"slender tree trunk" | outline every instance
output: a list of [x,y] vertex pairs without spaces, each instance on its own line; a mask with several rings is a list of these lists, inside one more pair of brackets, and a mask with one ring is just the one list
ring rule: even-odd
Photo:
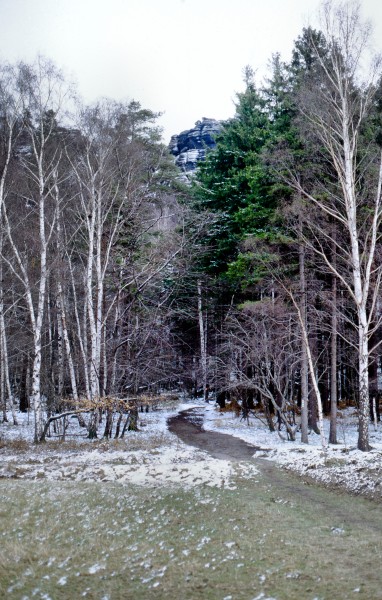
[[[2,345],[6,343],[3,298],[3,259],[2,255],[3,249],[3,226],[2,211],[5,198],[5,187],[8,169],[12,154],[13,148],[13,128],[16,122],[16,115],[13,115],[10,121],[6,118],[2,118],[4,128],[2,132],[4,136],[8,134],[6,141],[4,140],[4,145],[5,155],[3,159],[0,181],[0,269],[0,312],[1,316],[0,329],[1,363],[1,401],[3,412],[3,418],[6,423],[7,419],[6,402],[5,391],[5,385],[4,378],[9,377],[9,373],[6,373],[6,367],[4,358],[7,353],[7,348]],[[2,99],[5,100],[4,96]]]
[[[319,428],[317,423],[318,413],[318,405],[317,398],[315,394],[311,388],[308,394],[308,426],[310,431],[312,431],[318,435],[320,434]],[[315,336],[310,335],[309,344],[310,351],[313,356],[317,357],[318,353],[316,340]],[[315,378],[318,383],[319,370],[318,372],[317,360],[315,360]],[[320,393],[321,396],[321,390]]]
[[303,336],[305,340],[307,355],[308,366],[311,378],[313,389],[316,395],[318,412],[320,434],[321,438],[321,443],[323,451],[326,452],[327,450],[327,444],[324,431],[323,412],[321,397],[317,382],[316,374],[315,370],[312,356],[309,344],[307,331],[304,325],[304,321],[297,304],[295,304],[296,308],[298,309],[298,313]]
[[88,438],[90,439],[94,439],[98,437],[99,414],[99,409],[94,409],[96,410],[93,410],[90,416],[88,427]]
[[[59,320],[61,324],[63,338],[68,365],[70,380],[74,405],[77,411],[79,408],[79,398],[74,364],[67,325],[66,314],[64,303],[62,286],[60,281],[57,282],[57,307],[59,315]],[[85,421],[82,414],[78,412],[78,420],[81,427],[85,427]]]
[[102,248],[102,193],[99,191],[97,195],[97,217],[96,240],[96,258],[95,262],[96,272],[96,285],[97,289],[96,298],[96,336],[95,359],[95,368],[98,375],[98,390],[100,395],[101,389],[101,383],[100,379],[101,367],[101,356],[103,332],[103,301],[104,297],[103,290]]
[[30,369],[30,359],[29,354],[25,353],[22,359],[21,377],[20,386],[19,392],[20,400],[19,408],[21,412],[26,413],[29,409],[29,391]]
[[128,428],[128,431],[138,431],[138,407],[136,406],[130,409],[130,416]]
[[[0,370],[0,396],[1,408],[3,415],[3,422],[8,422],[7,410],[5,390],[5,382],[4,371],[5,373],[4,364],[4,360],[3,362],[2,357],[1,355]],[[0,350],[2,354],[2,348],[0,343]],[[1,338],[0,341],[1,343]]]
[[32,379],[31,402],[34,413],[34,440],[37,444],[41,436],[43,425],[42,403],[41,392],[41,335],[40,332],[35,336],[34,343],[34,354],[32,370]]
[[[308,444],[308,403],[309,399],[308,384],[308,366],[307,347],[305,337],[302,333],[301,340],[301,393],[301,442]],[[305,250],[302,244],[299,245],[299,263],[300,285],[300,292],[301,296],[300,303],[300,310],[302,322],[302,328],[306,330],[307,325],[306,306],[306,288],[305,265]]]
[[[61,354],[59,362],[63,366],[59,371],[59,379],[63,388],[64,372],[64,347],[67,359],[73,399],[76,410],[79,410],[79,399],[76,376],[70,341],[68,332],[64,296],[62,282],[60,277],[60,273],[57,280],[57,292],[56,301],[58,326],[59,348],[59,358]],[[57,219],[56,224],[58,252],[59,258],[59,264],[62,264],[64,256],[64,245],[62,237],[61,210],[59,187],[57,180],[57,173],[55,173],[55,181],[54,190],[55,194]],[[82,413],[77,413],[80,426],[85,426],[85,422]],[[76,305],[76,296],[75,299],[75,311],[77,310]]]
[[111,438],[112,434],[113,420],[113,410],[109,408],[106,412],[106,420],[104,433],[104,437],[107,439]]
[[[5,329],[4,317],[1,311],[0,323],[0,327],[2,359],[2,374],[4,378],[2,382],[4,386],[6,394],[9,400],[9,407],[11,411],[13,424],[18,425],[13,395],[11,385],[9,371],[8,355],[6,334]],[[4,397],[4,406],[6,405],[6,401]]]
[[206,334],[203,314],[202,299],[202,285],[199,279],[197,283],[198,303],[198,317],[199,329],[200,345],[201,367],[202,374],[203,396],[208,402],[207,394],[208,390],[207,385],[207,355]]
[[359,317],[360,324],[359,331],[359,425],[358,448],[363,451],[370,451],[369,438],[369,380],[368,369],[369,365],[368,334],[368,326],[365,310],[359,310]]
[[[0,337],[1,359],[1,388],[3,411],[4,420],[7,421],[6,400],[8,396],[9,402],[9,407],[11,411],[14,426],[18,424],[16,414],[10,380],[9,365],[8,348],[4,312],[3,289],[3,276],[2,261],[0,264]],[[1,230],[0,235],[0,261],[3,245],[3,236]]]
[[118,419],[116,425],[116,429],[114,438],[117,439],[118,439],[120,432],[120,428],[123,416],[122,411],[120,409]]
[[50,291],[49,282],[46,283],[47,295],[45,312],[46,314],[46,325],[44,333],[44,339],[42,335],[42,347],[45,348],[45,355],[44,357],[47,368],[46,370],[48,382],[47,389],[48,389],[47,400],[47,415],[50,416],[56,410],[60,410],[58,406],[60,402],[60,398],[57,393],[58,373],[58,343],[55,349],[54,345],[57,341],[57,320],[52,317],[52,301]]
[[64,303],[62,286],[60,281],[57,282],[57,300],[58,320],[60,324],[59,330],[62,336],[63,341],[68,362],[69,373],[73,398],[77,409],[78,408],[77,404],[79,400],[75,370],[67,327],[66,314]]
[[294,297],[293,293],[289,292],[290,297],[296,309],[301,329],[302,336],[304,340],[307,354],[307,362],[313,389],[317,399],[317,404],[321,442],[322,448],[325,453],[327,450],[327,443],[324,430],[323,414],[323,410],[321,396],[318,384],[312,355],[309,344],[308,334],[303,315],[301,313],[301,309]]
[[120,341],[120,328],[119,324],[120,320],[120,290],[118,293],[118,299],[116,303],[114,322],[114,330],[115,346],[113,352],[113,356],[111,372],[109,389],[111,394],[115,394],[117,373],[118,359],[118,355],[120,347],[119,343]]
[[44,182],[42,160],[41,154],[38,158],[39,180],[39,231],[40,253],[40,279],[38,293],[37,313],[35,322],[34,341],[34,354],[32,372],[32,404],[34,411],[35,431],[34,440],[37,444],[41,436],[43,427],[43,422],[41,388],[42,339],[42,329],[44,316],[46,296],[47,272],[47,244],[45,226],[45,201]]
[[129,410],[125,420],[125,422],[123,426],[120,438],[123,439],[128,426],[130,422],[131,415],[131,411]]
[[57,314],[57,359],[58,367],[57,388],[57,392],[60,403],[63,399],[64,393],[64,351],[63,338],[64,336],[62,323],[60,306],[59,306],[58,297],[56,302]]
[[92,194],[92,211],[89,224],[88,257],[86,284],[87,312],[89,324],[90,342],[90,353],[89,376],[91,399],[99,398],[99,371],[97,368],[97,329],[96,318],[94,313],[93,292],[93,267],[94,253],[95,231],[95,224],[96,216],[94,191]]
[[68,263],[70,272],[72,292],[73,294],[73,309],[77,331],[77,339],[82,359],[82,363],[86,397],[89,398],[91,397],[89,377],[88,366],[87,339],[88,331],[86,325],[87,308],[86,285],[85,288],[85,294],[83,316],[83,326],[81,326],[81,321],[79,311],[79,303],[78,301],[73,266],[70,258],[68,256]]
[[102,328],[102,362],[103,366],[102,373],[102,395],[105,396],[107,395],[108,379],[108,373],[107,350],[106,352],[107,346],[106,342],[107,334],[107,330],[106,326]]
[[337,339],[338,335],[337,330],[338,326],[337,307],[337,278],[332,275],[332,295],[331,318],[331,358],[330,381],[330,422],[329,443],[333,444],[337,444]]

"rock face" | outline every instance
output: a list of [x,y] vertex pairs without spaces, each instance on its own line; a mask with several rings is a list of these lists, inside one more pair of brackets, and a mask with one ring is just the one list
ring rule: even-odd
[[194,128],[189,130],[184,131],[177,135],[172,136],[169,145],[170,152],[175,156],[175,162],[180,169],[185,173],[189,173],[195,170],[197,163],[205,158],[207,150],[215,147],[215,138],[222,128],[221,122],[213,119],[204,118],[200,121],[197,121]]

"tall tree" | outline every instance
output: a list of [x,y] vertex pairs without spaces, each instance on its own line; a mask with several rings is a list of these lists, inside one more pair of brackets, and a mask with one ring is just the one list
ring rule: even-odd
[[[311,136],[319,141],[328,165],[325,181],[316,180],[314,192],[307,189],[292,172],[290,181],[303,196],[323,213],[327,221],[334,220],[346,234],[346,239],[335,239],[336,258],[333,262],[333,244],[332,228],[323,228],[323,222],[311,223],[311,246],[326,266],[339,280],[353,302],[358,336],[359,402],[359,429],[358,448],[366,452],[369,448],[368,426],[369,414],[369,386],[368,377],[369,355],[369,342],[382,273],[376,258],[379,242],[379,230],[381,219],[381,201],[382,165],[380,148],[369,140],[367,148],[361,146],[363,131],[371,110],[381,67],[380,58],[367,56],[370,27],[362,23],[359,3],[324,2],[321,13],[322,27],[328,50],[324,55],[313,36],[310,40],[311,49],[319,66],[319,77],[305,80],[301,90],[299,107]],[[367,78],[363,76],[366,64],[371,65]]]
[[249,234],[261,234],[271,227],[271,220],[277,200],[274,194],[270,193],[270,175],[260,156],[270,134],[270,121],[264,100],[255,85],[253,71],[249,67],[245,71],[245,91],[237,94],[236,113],[234,117],[225,123],[222,131],[217,138],[216,149],[207,155],[206,161],[201,164],[195,179],[195,209],[213,212],[215,219],[204,242],[210,250],[206,255],[205,266],[211,274],[229,275],[231,280],[239,279],[245,267],[245,255],[240,256],[240,243]]
[[[13,258],[7,261],[9,267],[22,286],[24,300],[29,313],[33,342],[32,388],[31,396],[35,419],[35,442],[40,438],[43,426],[41,386],[42,358],[42,335],[45,315],[49,264],[48,248],[51,243],[55,217],[55,209],[53,201],[53,189],[55,177],[62,155],[62,151],[53,140],[57,124],[56,117],[64,112],[69,90],[62,73],[49,61],[40,57],[33,66],[22,63],[17,66],[16,83],[20,100],[18,104],[18,123],[23,137],[24,147],[19,146],[17,152],[19,163],[19,190],[13,189],[3,207],[5,233]],[[24,227],[34,230],[33,246],[28,248],[19,232],[28,230]],[[14,209],[17,204],[23,227],[16,232],[15,221],[16,214]]]

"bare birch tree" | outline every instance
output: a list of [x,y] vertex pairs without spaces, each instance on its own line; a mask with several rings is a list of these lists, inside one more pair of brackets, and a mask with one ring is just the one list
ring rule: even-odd
[[[369,448],[368,426],[369,416],[369,384],[368,377],[369,355],[369,342],[382,273],[382,268],[376,260],[381,220],[382,157],[380,148],[370,140],[368,146],[362,148],[360,143],[364,127],[371,113],[378,80],[381,74],[381,58],[368,55],[370,27],[362,22],[359,2],[344,3],[323,2],[321,13],[322,30],[328,46],[324,54],[311,36],[311,46],[320,67],[320,77],[306,81],[301,92],[299,106],[310,134],[319,140],[329,167],[325,177],[316,181],[314,191],[308,190],[291,171],[290,181],[306,201],[312,203],[325,217],[324,221],[334,220],[345,234],[346,239],[333,240],[330,227],[324,228],[318,220],[310,226],[310,235],[306,242],[320,258],[325,266],[335,275],[352,300],[354,307],[358,337],[359,400],[359,431],[358,448],[366,452]],[[334,241],[336,248],[336,261],[332,261]]]
[[16,84],[16,69],[10,65],[0,65],[0,130],[1,146],[0,155],[1,159],[0,166],[1,171],[0,182],[0,263],[0,337],[2,384],[4,415],[6,420],[6,395],[9,399],[14,425],[17,421],[10,382],[8,350],[4,300],[3,277],[3,246],[4,240],[2,212],[6,197],[10,190],[9,177],[9,172],[19,131],[18,122],[22,103],[21,94]]
[[45,314],[49,263],[48,248],[52,238],[55,214],[52,192],[53,192],[54,178],[61,155],[61,151],[57,145],[52,143],[56,127],[56,118],[64,109],[64,103],[67,99],[68,90],[62,74],[50,62],[40,57],[34,65],[18,64],[16,81],[20,99],[17,116],[17,122],[22,131],[24,145],[18,148],[19,174],[22,190],[16,194],[20,208],[24,205],[22,210],[24,231],[36,227],[35,234],[37,258],[26,247],[26,240],[16,234],[14,207],[15,189],[11,198],[4,202],[2,208],[6,238],[11,250],[12,259],[8,258],[7,263],[14,276],[19,280],[24,290],[24,298],[29,314],[33,338],[33,356],[31,397],[35,420],[35,442],[40,439],[43,426],[41,383],[42,353],[42,334]]

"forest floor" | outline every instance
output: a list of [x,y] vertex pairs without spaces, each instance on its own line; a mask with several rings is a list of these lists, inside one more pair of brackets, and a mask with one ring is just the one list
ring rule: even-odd
[[[329,445],[326,452],[322,452],[321,437],[313,432],[309,433],[309,444],[302,444],[298,438],[293,442],[282,439],[278,433],[269,431],[263,418],[259,415],[253,416],[247,421],[230,412],[216,412],[215,407],[209,406],[201,411],[204,413],[203,424],[204,430],[218,431],[236,436],[250,444],[255,446],[255,457],[270,460],[286,470],[295,472],[307,480],[315,481],[327,487],[340,489],[378,501],[382,500],[382,424],[380,423],[375,427],[371,422],[369,435],[372,448],[370,452],[362,452],[357,449],[358,427],[358,416],[354,407],[338,411],[337,438],[339,444]],[[329,436],[329,419],[324,419],[326,441]],[[280,434],[285,437],[285,430]]]
[[[307,473],[326,485],[339,485],[354,493],[380,499],[377,473],[381,466],[382,446],[378,431],[372,433],[373,452],[365,454],[356,451],[356,421],[351,410],[343,414],[345,440],[323,459],[316,434],[311,434],[309,447],[281,440],[277,433],[270,434],[258,416],[247,423],[228,411],[222,413],[211,404],[191,403],[140,414],[139,432],[127,434],[125,440],[87,440],[73,418],[64,441],[52,437],[45,444],[33,445],[33,425],[25,415],[18,428],[3,422],[0,427],[0,596],[18,600],[62,600],[84,597],[100,600],[183,598],[191,600],[309,600],[382,599],[382,579],[378,566],[382,556],[382,516],[379,503],[307,484]],[[275,462],[298,472],[302,478],[275,467]]]
[[[338,425],[338,445],[330,445],[326,454],[322,452],[320,435],[310,432],[308,445],[284,440],[277,432],[270,433],[261,415],[251,415],[248,421],[230,411],[222,411],[212,403],[185,403],[140,414],[139,432],[128,432],[123,440],[106,440],[102,438],[102,422],[99,428],[99,439],[91,441],[86,438],[86,431],[79,429],[76,417],[72,417],[64,441],[53,434],[45,444],[33,445],[33,419],[24,414],[17,415],[20,424],[16,427],[9,423],[0,423],[0,478],[90,481],[116,481],[140,484],[162,483],[181,483],[185,485],[229,485],[232,469],[232,460],[248,459],[248,455],[272,461],[285,470],[296,472],[305,479],[313,480],[328,487],[335,487],[379,501],[382,497],[382,425],[370,425],[370,441],[373,449],[367,453],[357,450],[357,416],[355,410],[350,408],[339,412]],[[210,447],[208,456],[200,444],[196,450],[188,438],[186,445],[168,429],[168,420],[183,410],[189,412],[188,418],[205,431],[215,431],[243,440],[250,448],[244,457],[243,445],[237,452],[237,457],[233,457],[235,440],[231,438],[225,439],[226,453],[214,456]],[[256,467],[247,463],[242,468],[250,478],[256,473]],[[326,419],[325,428],[330,426]],[[236,464],[234,471],[241,467]]]

